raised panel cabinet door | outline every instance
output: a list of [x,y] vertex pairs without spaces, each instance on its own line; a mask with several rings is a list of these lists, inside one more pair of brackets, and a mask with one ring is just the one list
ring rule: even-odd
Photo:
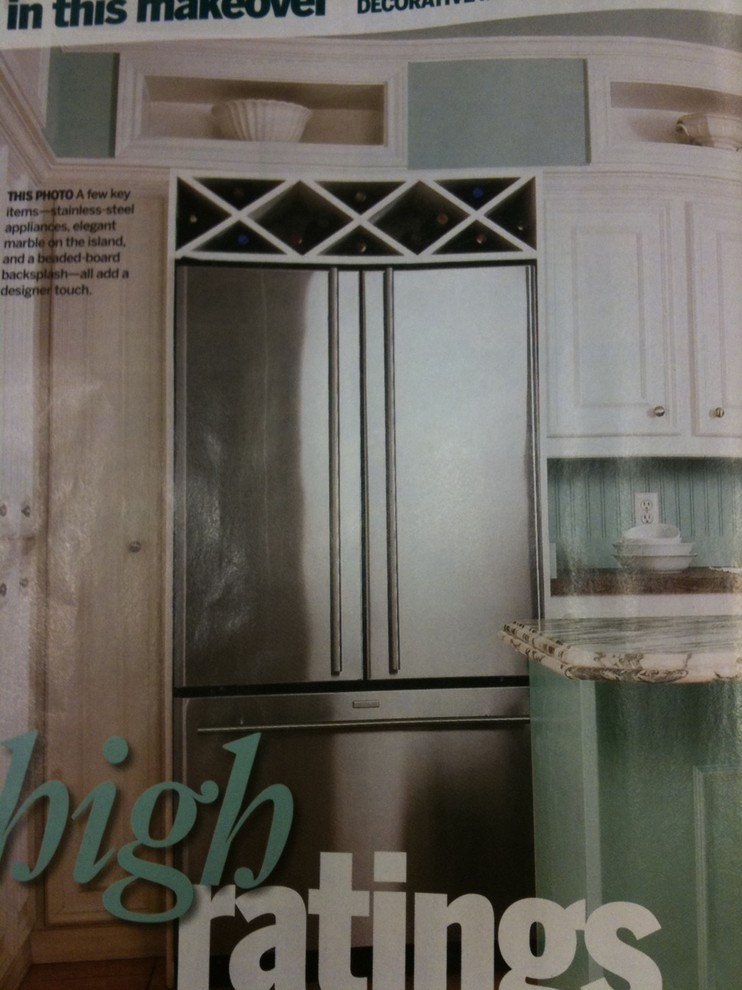
[[[164,388],[164,274],[165,212],[162,198],[142,194],[136,198],[136,214],[126,225],[128,279],[104,280],[88,295],[55,297],[50,319],[47,588],[45,667],[45,775],[65,782],[72,795],[72,811],[100,782],[113,779],[119,795],[105,849],[118,849],[131,839],[130,810],[141,792],[163,779],[164,761],[163,637],[165,425]],[[64,926],[63,951],[75,951],[70,926],[109,925],[114,920],[102,905],[102,892],[123,873],[113,859],[98,877],[85,885],[74,882],[73,871],[87,817],[84,811],[67,829],[69,836],[45,879],[45,926]],[[160,897],[154,885],[144,884],[130,897],[130,910],[159,911]],[[118,734],[129,742],[129,759],[114,768],[103,758],[105,741]],[[155,925],[131,925],[121,942],[120,953],[131,952],[130,941],[151,946]],[[55,933],[46,930],[44,943]]]
[[692,260],[691,298],[691,330],[695,376],[693,431],[701,436],[732,437],[742,435],[742,210],[736,202],[692,203],[689,207]]
[[670,436],[685,431],[687,402],[678,390],[683,358],[678,339],[683,329],[683,313],[677,293],[683,286],[674,268],[678,255],[682,264],[683,214],[674,204],[657,201],[637,202],[636,197],[600,193],[569,197],[546,204],[546,349],[548,369],[548,435],[556,437],[623,436]]

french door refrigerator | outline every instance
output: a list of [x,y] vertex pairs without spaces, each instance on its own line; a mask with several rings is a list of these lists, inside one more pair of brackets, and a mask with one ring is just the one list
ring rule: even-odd
[[[320,852],[353,852],[355,886],[370,889],[374,850],[407,853],[407,890],[487,894],[497,910],[531,893],[532,873],[528,698],[524,664],[498,637],[505,620],[538,613],[538,574],[535,494],[533,269],[524,264],[379,268],[183,264],[177,270],[176,368],[175,747],[180,778],[196,787],[207,778],[225,779],[232,763],[223,746],[240,735],[262,732],[251,789],[281,781],[294,795],[295,817],[289,843],[270,881],[305,893],[317,884]],[[253,826],[233,844],[228,870],[260,857],[266,838]],[[186,866],[197,880],[213,824],[205,812],[202,839],[189,840]],[[353,944],[370,945],[371,919],[354,920]]]

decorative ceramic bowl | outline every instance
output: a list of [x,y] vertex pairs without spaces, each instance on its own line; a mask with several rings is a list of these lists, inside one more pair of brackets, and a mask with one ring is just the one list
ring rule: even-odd
[[227,138],[248,141],[275,142],[298,142],[301,138],[312,112],[308,107],[283,101],[262,99],[236,99],[217,104],[211,109],[222,133]]
[[717,113],[694,113],[681,116],[677,122],[675,130],[680,140],[690,144],[736,151],[742,149],[742,117],[737,115]]

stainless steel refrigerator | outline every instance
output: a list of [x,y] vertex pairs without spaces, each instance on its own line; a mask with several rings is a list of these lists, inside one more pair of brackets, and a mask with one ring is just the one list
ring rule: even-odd
[[[225,779],[232,762],[223,744],[250,731],[263,732],[252,787],[284,782],[294,794],[295,818],[289,843],[272,879],[302,892],[317,884],[320,851],[353,851],[358,885],[370,889],[372,851],[406,851],[408,858],[407,890],[486,894],[498,910],[532,891],[530,772],[527,681],[524,663],[498,637],[505,620],[538,613],[533,270],[527,265],[336,268],[186,264],[178,266],[176,350],[175,749],[182,780]],[[261,839],[254,829],[232,848],[231,866],[260,856]],[[205,812],[202,838],[189,842],[186,865],[196,879],[211,827]],[[356,919],[354,945],[369,945],[370,920]]]

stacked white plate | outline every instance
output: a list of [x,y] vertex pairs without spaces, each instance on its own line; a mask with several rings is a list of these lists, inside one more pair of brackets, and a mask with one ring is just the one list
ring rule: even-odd
[[650,524],[633,527],[622,534],[622,541],[613,544],[616,551],[614,555],[622,567],[635,571],[658,571],[669,572],[686,570],[697,555],[694,551],[694,544],[682,542],[679,529],[668,524]]

